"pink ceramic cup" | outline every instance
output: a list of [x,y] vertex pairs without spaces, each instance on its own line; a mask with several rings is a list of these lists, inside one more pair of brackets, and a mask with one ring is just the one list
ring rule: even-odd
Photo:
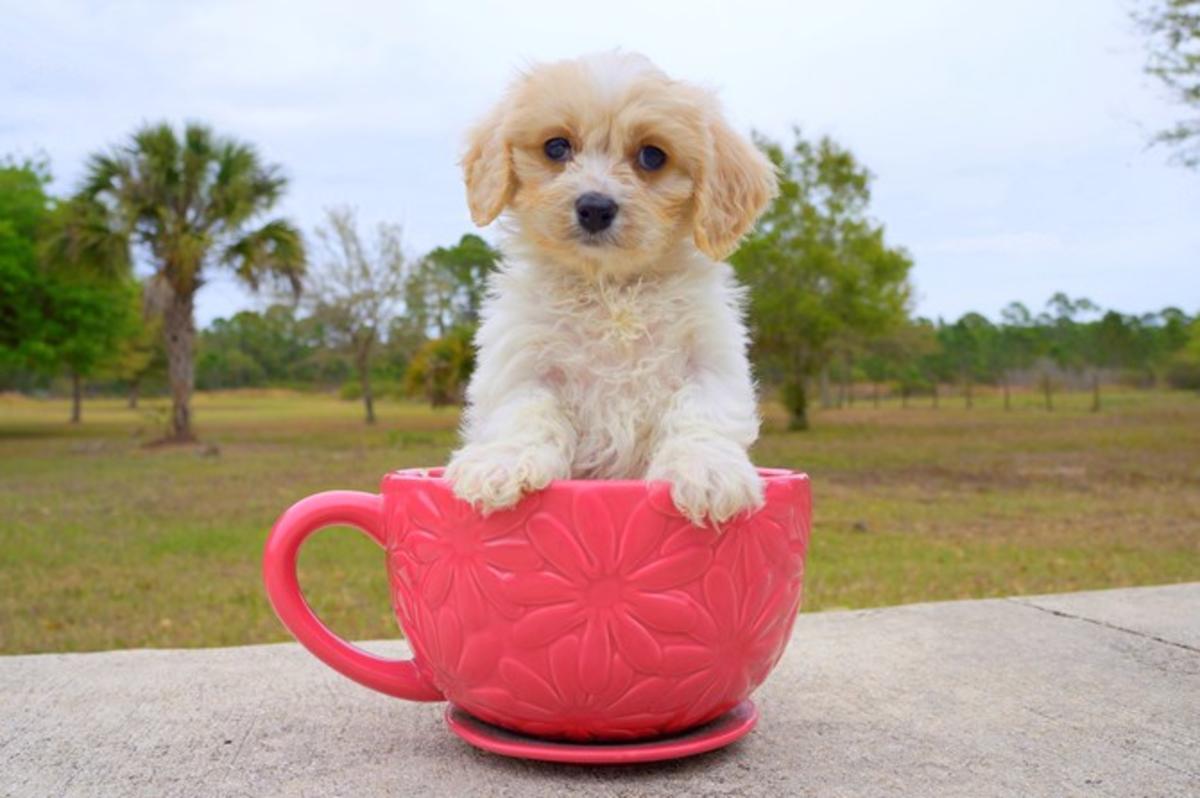
[[[448,700],[482,720],[527,734],[575,740],[633,739],[673,733],[707,722],[735,706],[762,682],[784,652],[800,602],[811,515],[809,483],[805,475],[783,470],[761,470],[767,503],[760,511],[727,524],[721,534],[691,525],[672,506],[667,483],[635,481],[558,481],[509,510],[484,517],[455,497],[438,469],[397,471],[383,478],[381,495],[344,491],[316,494],[293,505],[276,522],[265,547],[264,576],[270,600],[283,623],[316,657],[350,678],[389,695],[420,701]],[[394,610],[414,652],[411,660],[385,660],[344,642],[320,622],[303,598],[295,575],[298,549],[311,533],[336,523],[358,527],[385,549]]]

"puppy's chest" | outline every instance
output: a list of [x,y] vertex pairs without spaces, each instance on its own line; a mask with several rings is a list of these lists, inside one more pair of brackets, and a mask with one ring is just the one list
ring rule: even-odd
[[545,339],[539,363],[549,382],[557,385],[570,395],[578,391],[598,391],[602,393],[621,393],[631,391],[643,396],[652,393],[672,392],[682,384],[687,372],[690,335],[686,321],[672,303],[663,303],[635,292],[612,294],[555,308],[548,316],[550,332]]

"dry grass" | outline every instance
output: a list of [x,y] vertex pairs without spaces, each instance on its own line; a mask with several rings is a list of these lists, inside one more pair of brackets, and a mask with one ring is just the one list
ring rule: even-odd
[[[454,440],[456,413],[384,402],[378,428],[362,426],[358,405],[326,397],[264,391],[200,396],[196,407],[202,438],[219,448],[142,449],[141,442],[162,428],[162,404],[131,412],[116,401],[87,402],[83,426],[68,426],[66,404],[0,395],[0,652],[87,650],[122,647],[222,645],[285,639],[259,587],[259,557],[266,530],[280,510],[307,493],[334,487],[371,489],[389,468],[442,462]],[[778,410],[768,406],[768,432],[755,452],[758,463],[804,468],[813,476],[817,505],[806,600],[808,609],[867,606],[924,600],[1079,589],[1200,579],[1200,399],[1185,394],[1133,393],[1109,396],[1103,413],[1087,413],[1088,396],[1060,397],[1054,414],[1036,409],[1037,397],[1021,397],[1021,409],[1005,414],[994,397],[981,396],[975,408],[862,407],[819,413],[811,433],[782,433]],[[302,583],[323,617],[346,636],[362,638],[394,635],[379,550],[356,534],[332,529],[318,536],[302,554]]]

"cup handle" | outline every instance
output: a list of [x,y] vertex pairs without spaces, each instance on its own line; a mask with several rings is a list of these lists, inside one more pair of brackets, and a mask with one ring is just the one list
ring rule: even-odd
[[268,596],[279,618],[300,643],[329,666],[359,683],[388,695],[415,701],[442,701],[445,697],[412,660],[394,660],[376,656],[342,640],[320,621],[302,595],[297,576],[297,558],[300,547],[311,534],[325,527],[342,524],[356,527],[382,547],[386,547],[382,496],[352,491],[330,491],[310,496],[296,503],[282,514],[272,529],[266,544],[263,563],[263,574]]

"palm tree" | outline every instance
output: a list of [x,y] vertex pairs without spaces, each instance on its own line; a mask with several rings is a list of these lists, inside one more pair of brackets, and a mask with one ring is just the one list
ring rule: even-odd
[[299,231],[285,219],[261,219],[279,201],[287,182],[277,166],[263,163],[253,146],[215,134],[207,125],[187,123],[181,139],[169,124],[163,123],[139,128],[126,143],[90,157],[80,199],[105,207],[107,234],[133,248],[135,259],[148,261],[155,269],[150,284],[159,297],[173,406],[169,441],[193,441],[190,401],[194,382],[194,298],[208,271],[224,266],[255,291],[265,279],[284,279],[298,293],[305,262],[303,242]]

